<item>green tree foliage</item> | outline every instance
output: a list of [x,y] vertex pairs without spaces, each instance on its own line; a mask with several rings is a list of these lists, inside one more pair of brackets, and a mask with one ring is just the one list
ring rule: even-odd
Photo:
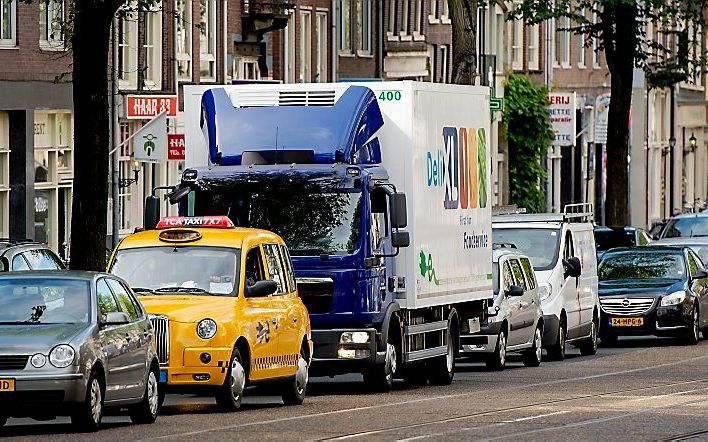
[[542,165],[553,137],[550,127],[550,117],[548,111],[548,90],[544,87],[535,86],[526,76],[510,76],[505,87],[505,104],[503,116],[503,126],[507,134],[509,158],[510,202],[531,212],[537,212],[545,210],[545,198],[540,184],[547,178]]

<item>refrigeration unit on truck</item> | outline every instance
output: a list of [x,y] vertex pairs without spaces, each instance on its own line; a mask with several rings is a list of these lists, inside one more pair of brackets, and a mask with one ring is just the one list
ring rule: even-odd
[[170,193],[183,215],[228,215],[236,225],[263,228],[283,236],[290,249],[300,294],[311,316],[314,351],[311,374],[363,373],[366,382],[380,390],[390,390],[394,376],[441,384],[452,382],[460,335],[478,331],[493,297],[490,190],[489,89],[481,87],[402,82],[357,84],[242,85],[221,87],[185,86],[185,113],[186,167],[180,184]]

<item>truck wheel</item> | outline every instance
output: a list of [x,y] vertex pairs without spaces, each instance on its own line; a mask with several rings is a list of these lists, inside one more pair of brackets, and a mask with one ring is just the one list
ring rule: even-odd
[[581,341],[578,347],[581,355],[586,356],[594,355],[597,353],[598,345],[598,337],[597,322],[595,318],[591,323],[591,332],[590,337]]
[[488,368],[499,371],[504,370],[506,362],[507,343],[506,334],[506,330],[501,330],[498,336],[497,343],[494,353],[487,358],[486,363]]
[[285,405],[298,405],[302,404],[305,398],[307,385],[309,377],[308,371],[309,371],[306,354],[307,354],[304,345],[301,349],[297,364],[297,370],[294,378],[286,382],[285,387],[282,394],[282,398]]
[[523,354],[523,362],[525,366],[530,367],[537,367],[541,364],[542,356],[542,328],[540,324],[536,329],[534,335],[533,343],[532,347]]
[[560,322],[556,341],[554,344],[547,348],[547,353],[550,361],[560,361],[564,360],[565,356],[566,337],[565,330],[565,326],[563,322]]
[[243,393],[245,388],[246,376],[239,350],[234,349],[229,369],[224,383],[215,394],[215,398],[218,406],[227,411],[236,411],[240,409],[242,401]]
[[84,402],[80,403],[75,413],[71,414],[71,420],[73,424],[83,431],[90,432],[96,432],[100,426],[103,412],[103,386],[100,378],[95,368],[91,373],[87,384],[87,388]]
[[365,383],[375,392],[388,392],[392,390],[394,376],[396,375],[397,369],[397,354],[396,347],[393,342],[393,336],[389,333],[387,340],[387,347],[385,360],[384,364],[376,366],[363,374]]
[[136,424],[150,424],[156,421],[158,411],[159,403],[158,384],[156,375],[154,370],[150,370],[146,382],[145,392],[141,402],[130,409],[130,417],[132,422]]
[[448,320],[448,327],[446,332],[447,348],[447,354],[444,356],[436,358],[430,361],[428,372],[431,385],[450,385],[453,380],[455,372],[455,352],[457,340],[455,335],[451,329],[452,322]]

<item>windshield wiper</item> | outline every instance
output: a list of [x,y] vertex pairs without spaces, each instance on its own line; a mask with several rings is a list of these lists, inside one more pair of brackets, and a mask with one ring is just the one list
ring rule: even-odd
[[192,288],[184,287],[164,287],[150,291],[156,293],[189,293],[206,294],[210,295],[213,294],[204,289],[196,287]]

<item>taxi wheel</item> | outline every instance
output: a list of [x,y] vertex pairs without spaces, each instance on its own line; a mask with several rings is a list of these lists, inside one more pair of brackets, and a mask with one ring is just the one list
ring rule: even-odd
[[227,411],[236,411],[240,409],[242,401],[243,393],[245,388],[246,376],[239,350],[234,349],[231,361],[227,375],[223,385],[214,396],[219,407]]
[[130,417],[132,422],[136,424],[150,424],[156,421],[159,405],[159,398],[157,377],[154,370],[150,370],[146,382],[146,386],[143,398],[140,403],[134,406],[130,411]]
[[493,370],[499,371],[504,370],[506,362],[507,348],[507,338],[506,331],[502,330],[499,334],[497,340],[497,345],[493,354],[492,353],[486,361],[487,367]]
[[306,389],[309,378],[309,369],[307,361],[307,353],[303,343],[303,346],[298,357],[296,374],[292,379],[286,382],[282,395],[282,398],[285,405],[299,405],[303,403],[306,395]]
[[83,431],[94,432],[98,430],[101,422],[103,411],[103,393],[104,389],[100,378],[96,370],[93,370],[89,378],[87,385],[86,396],[84,402],[78,405],[76,412],[71,415],[71,420],[73,424]]

